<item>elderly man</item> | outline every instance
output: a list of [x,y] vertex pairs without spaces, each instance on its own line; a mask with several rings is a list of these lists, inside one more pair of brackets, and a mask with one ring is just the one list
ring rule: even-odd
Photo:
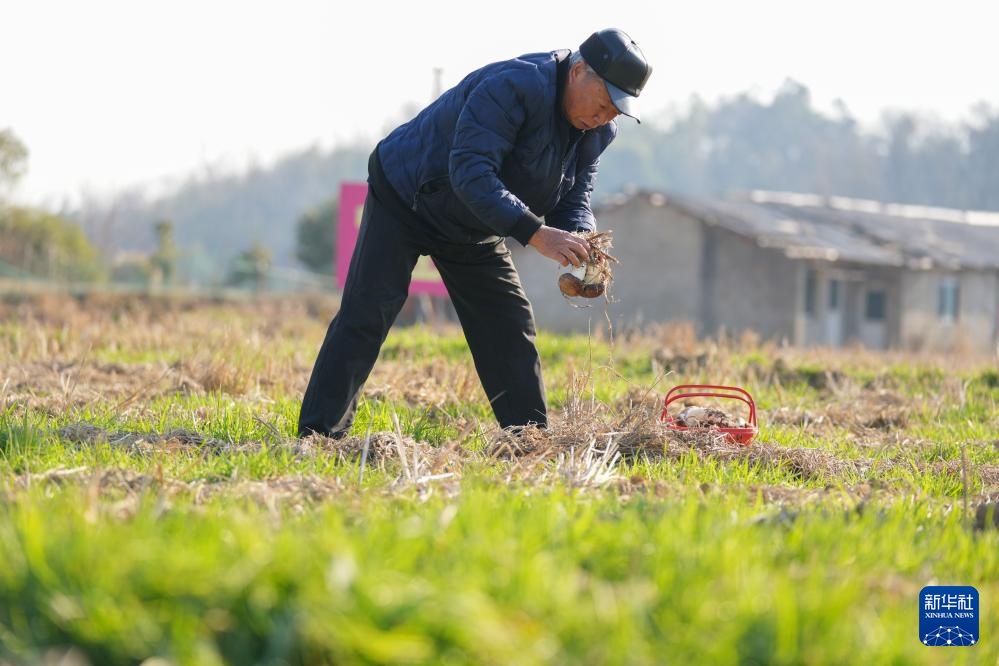
[[505,243],[507,236],[564,265],[578,266],[589,257],[589,244],[573,233],[595,229],[590,203],[600,155],[617,134],[614,118],[621,113],[639,120],[636,101],[652,70],[638,46],[621,30],[608,29],[592,34],[575,53],[568,50],[525,55],[478,69],[380,142],[369,159],[369,189],[341,303],[323,342],[302,404],[298,433],[342,437],[352,425],[356,402],[390,328],[407,297],[412,272],[420,254],[431,256],[450,294],[487,397],[501,427],[547,426],[547,409],[532,311]]

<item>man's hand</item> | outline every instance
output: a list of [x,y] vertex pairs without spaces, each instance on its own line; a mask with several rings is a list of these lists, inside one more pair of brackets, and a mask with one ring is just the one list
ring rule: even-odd
[[558,262],[563,266],[571,264],[576,267],[589,260],[590,254],[589,244],[581,238],[569,232],[547,226],[541,226],[530,239],[529,245],[535,248],[541,254]]

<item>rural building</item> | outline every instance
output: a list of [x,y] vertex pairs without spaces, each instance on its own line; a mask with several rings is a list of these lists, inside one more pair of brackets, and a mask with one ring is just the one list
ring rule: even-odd
[[[607,310],[615,326],[664,321],[692,321],[701,335],[754,330],[764,337],[803,346],[840,346],[857,342],[869,347],[995,352],[999,322],[999,213],[898,205],[846,198],[759,191],[727,199],[672,195],[645,191],[622,196],[596,211],[600,229],[614,230],[614,255],[620,259],[611,291],[613,300]],[[554,262],[510,244],[540,327],[564,331],[600,326],[605,317],[602,299],[589,308],[574,308],[554,287],[560,269]]]

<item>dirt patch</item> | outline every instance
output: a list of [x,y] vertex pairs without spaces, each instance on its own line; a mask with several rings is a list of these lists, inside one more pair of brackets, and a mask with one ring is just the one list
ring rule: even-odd
[[[5,486],[0,485],[0,500],[16,502],[18,494],[37,487],[86,487],[87,514],[107,514],[123,520],[133,517],[144,502],[155,499],[154,511],[168,511],[174,501],[185,501],[197,507],[220,497],[244,499],[271,510],[284,507],[299,512],[319,503],[345,495],[360,498],[358,486],[340,477],[321,477],[313,475],[289,475],[264,480],[200,479],[186,482],[156,474],[147,474],[124,468],[62,468],[14,476]],[[874,480],[847,486],[828,485],[823,488],[804,488],[786,485],[753,484],[738,486],[702,483],[699,494],[709,499],[713,495],[741,495],[748,501],[760,500],[764,505],[780,507],[780,513],[765,513],[749,520],[754,523],[792,523],[799,515],[796,510],[818,505],[830,511],[839,506],[851,514],[861,515],[869,507],[906,499],[911,491]],[[684,485],[635,476],[621,479],[609,486],[624,503],[641,496],[675,499],[691,498],[690,488]],[[975,495],[968,498],[969,519],[976,530],[999,529],[999,505],[996,493]],[[502,483],[543,483],[560,477],[534,475],[498,477],[494,481]],[[415,486],[392,484],[364,492],[393,493]],[[942,508],[963,509],[963,500],[943,500]],[[441,486],[451,497],[461,491],[458,485]],[[416,485],[420,495],[426,489]]]
[[467,452],[457,446],[435,447],[425,442],[419,442],[410,437],[391,432],[374,432],[367,436],[352,436],[336,439],[315,435],[289,442],[292,451],[297,455],[311,456],[318,455],[332,456],[343,462],[361,463],[362,457],[366,464],[383,466],[390,461],[417,468],[425,474],[455,473],[460,472],[461,464],[468,456]]
[[236,443],[206,436],[190,430],[176,429],[164,433],[123,431],[109,431],[94,425],[80,422],[59,429],[55,432],[61,439],[80,446],[109,445],[134,455],[173,454],[217,455],[260,452],[265,448],[287,450],[299,458],[331,457],[345,463],[359,464],[363,458],[365,465],[414,479],[441,474],[460,475],[463,462],[469,457],[468,452],[458,446],[436,447],[393,432],[375,432],[363,437],[353,436],[337,439],[315,435],[300,439],[275,436],[266,445],[256,440]]
[[[555,460],[567,451],[584,449],[595,443],[602,449],[613,445],[625,461],[645,459],[678,461],[688,459],[692,453],[702,460],[744,463],[766,470],[788,471],[794,479],[804,482],[824,481],[830,483],[854,482],[858,479],[870,479],[870,483],[881,483],[876,478],[896,468],[922,473],[945,474],[963,479],[961,461],[940,461],[929,463],[916,459],[911,453],[901,452],[894,457],[876,459],[867,457],[841,458],[826,450],[815,448],[786,448],[759,440],[748,446],[738,446],[727,441],[724,434],[716,431],[677,431],[667,428],[655,414],[636,412],[629,418],[610,424],[595,421],[554,423],[549,429],[527,428],[517,432],[499,431],[492,434],[486,448],[486,456],[513,461],[523,465]],[[999,465],[977,464],[968,466],[969,482],[976,480],[987,490],[999,488]]]
[[207,355],[203,355],[180,363],[151,362],[128,365],[86,361],[28,361],[0,367],[0,408],[19,407],[42,411],[55,415],[70,409],[85,407],[96,402],[113,404],[118,412],[163,396],[184,395],[201,395],[213,391],[235,396],[260,397],[261,386],[276,386],[275,380],[256,374],[249,368]]
[[841,387],[848,379],[847,375],[841,371],[832,367],[823,367],[803,366],[793,367],[783,358],[776,358],[768,372],[764,370],[760,373],[771,383],[783,385],[803,384],[819,391],[834,391]]
[[764,423],[797,427],[805,429],[812,429],[824,426],[833,427],[826,415],[815,411],[783,406],[778,408],[761,413],[759,418]]
[[471,361],[456,362],[438,358],[427,364],[408,362],[388,361],[377,363],[364,389],[365,398],[404,403],[411,406],[443,408],[447,406],[462,405],[471,402],[485,402],[485,397]]
[[821,431],[840,428],[861,436],[872,430],[890,432],[903,429],[909,425],[913,412],[924,407],[920,401],[903,397],[895,393],[883,389],[859,391],[832,396],[822,407],[808,410],[785,406],[763,412],[759,416],[762,423],[791,426],[809,430]]
[[685,376],[697,373],[707,368],[713,361],[718,350],[713,347],[707,347],[690,350],[680,350],[669,347],[663,347],[652,351],[652,363],[653,373],[657,376],[666,373],[670,373],[680,376]]
[[184,452],[206,452],[214,454],[250,452],[260,451],[261,444],[257,442],[247,442],[238,444],[202,435],[194,431],[179,429],[171,430],[164,433],[125,431],[108,431],[92,424],[81,422],[65,426],[57,430],[56,434],[62,439],[81,446],[93,446],[105,443],[115,448],[120,448],[131,454],[173,453]]
[[40,473],[19,475],[13,479],[12,492],[23,491],[35,486],[44,485],[64,486],[69,485],[87,486],[91,502],[100,499],[113,500],[114,504],[103,508],[123,518],[133,516],[141,495],[155,493],[168,500],[183,497],[199,505],[221,495],[246,498],[263,506],[272,507],[279,503],[295,505],[320,502],[343,491],[344,485],[339,477],[328,478],[307,475],[280,477],[264,480],[199,480],[186,482],[159,475],[152,475],[122,468],[81,468],[55,469]]
[[626,412],[630,412],[636,409],[640,409],[657,413],[661,412],[662,405],[664,398],[662,392],[645,387],[633,386],[628,389],[626,394],[619,400],[615,406],[619,411]]

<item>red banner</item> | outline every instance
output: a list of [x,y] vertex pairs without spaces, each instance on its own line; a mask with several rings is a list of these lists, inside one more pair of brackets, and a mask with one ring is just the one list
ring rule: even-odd
[[[345,284],[348,270],[361,222],[363,207],[367,192],[367,183],[341,183],[337,237],[336,276],[338,285],[342,290]],[[448,296],[447,291],[437,270],[428,256],[420,256],[412,275],[409,293],[414,294],[424,293],[441,296]]]

